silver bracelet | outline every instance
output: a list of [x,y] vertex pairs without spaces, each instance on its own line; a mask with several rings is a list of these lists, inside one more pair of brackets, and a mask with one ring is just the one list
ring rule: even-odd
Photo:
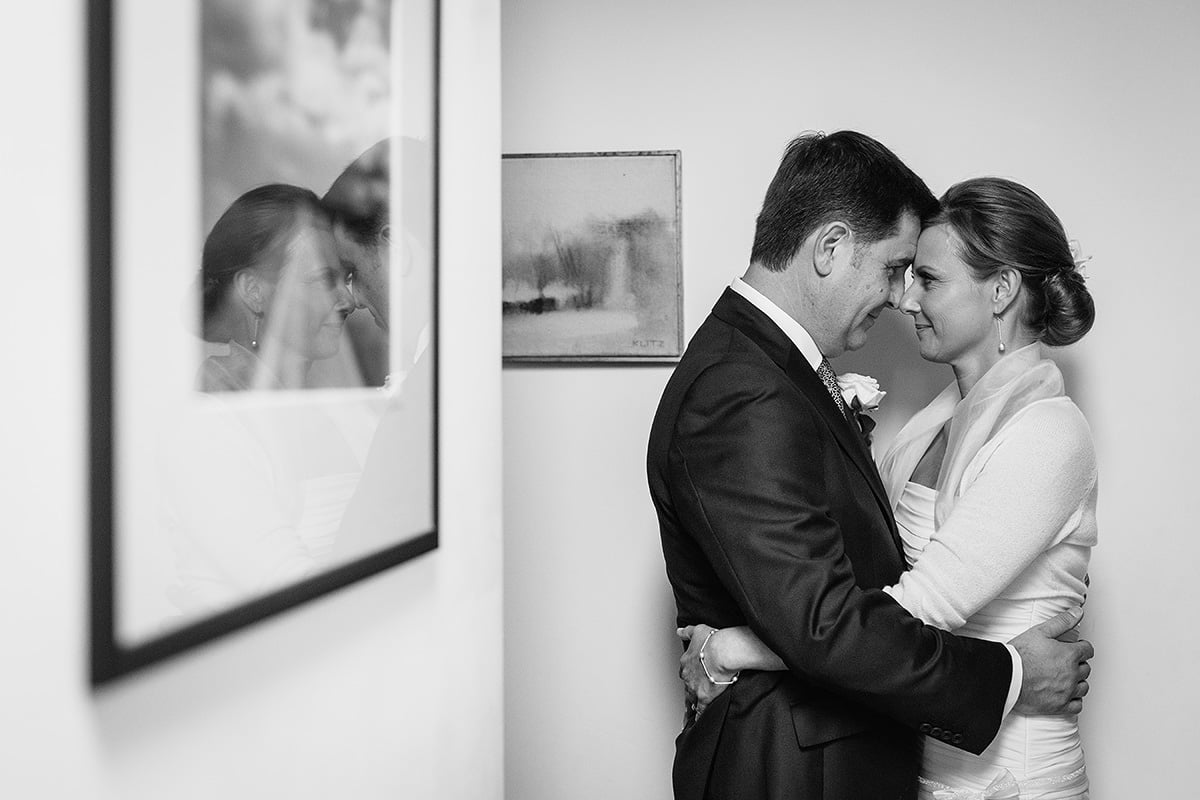
[[740,671],[734,673],[730,680],[720,681],[713,678],[705,661],[704,649],[708,643],[709,639],[720,629],[712,628],[699,649],[699,660],[707,678],[712,684],[724,686],[736,683],[740,674]]

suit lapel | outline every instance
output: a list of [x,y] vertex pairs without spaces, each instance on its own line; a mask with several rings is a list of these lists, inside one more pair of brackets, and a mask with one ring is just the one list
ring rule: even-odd
[[895,526],[890,504],[877,469],[862,437],[842,413],[830,395],[824,384],[798,349],[793,347],[786,369],[789,378],[813,403],[825,420],[842,449],[866,479],[885,519],[896,546],[902,551],[902,546]]
[[726,289],[714,307],[713,314],[751,338],[785,373],[801,392],[807,396],[825,420],[842,450],[866,479],[886,521],[895,546],[902,552],[902,546],[887,497],[876,467],[863,439],[838,408],[822,381],[795,345],[780,328],[755,306],[731,289]]

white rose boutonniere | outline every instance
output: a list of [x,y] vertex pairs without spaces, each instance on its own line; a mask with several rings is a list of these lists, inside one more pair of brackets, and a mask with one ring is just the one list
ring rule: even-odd
[[837,377],[844,401],[851,412],[852,420],[856,425],[869,450],[873,442],[872,432],[875,426],[875,420],[867,417],[865,412],[874,412],[887,393],[879,388],[878,381],[868,376],[852,373],[846,373]]
[[880,403],[887,393],[879,388],[879,382],[872,377],[853,373],[845,373],[837,377],[838,383],[847,406],[855,411],[862,411],[873,412],[878,408]]

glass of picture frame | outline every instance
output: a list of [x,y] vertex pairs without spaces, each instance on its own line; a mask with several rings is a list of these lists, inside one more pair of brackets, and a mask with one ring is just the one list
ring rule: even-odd
[[437,548],[437,277],[438,3],[434,0],[300,0],[288,4],[255,0],[89,0],[89,20],[91,668],[92,683],[102,684]]

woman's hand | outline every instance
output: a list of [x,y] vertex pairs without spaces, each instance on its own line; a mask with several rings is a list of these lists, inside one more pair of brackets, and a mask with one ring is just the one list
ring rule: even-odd
[[713,656],[714,645],[721,633],[707,624],[698,624],[677,629],[677,635],[684,641],[689,642],[689,646],[680,659],[679,675],[685,686],[685,693],[688,704],[685,727],[699,717],[712,701],[729,686],[713,683],[700,660],[700,651],[704,650],[706,663],[713,678],[720,681],[732,680],[733,675],[722,672]]
[[[787,670],[786,664],[748,627],[740,626],[716,630],[704,623],[677,629],[677,634],[684,641],[690,641],[689,647],[680,660],[680,678],[684,681],[689,713],[697,716],[728,687],[713,681],[730,681],[743,669],[766,671]],[[702,664],[699,657],[702,649],[705,657]]]

